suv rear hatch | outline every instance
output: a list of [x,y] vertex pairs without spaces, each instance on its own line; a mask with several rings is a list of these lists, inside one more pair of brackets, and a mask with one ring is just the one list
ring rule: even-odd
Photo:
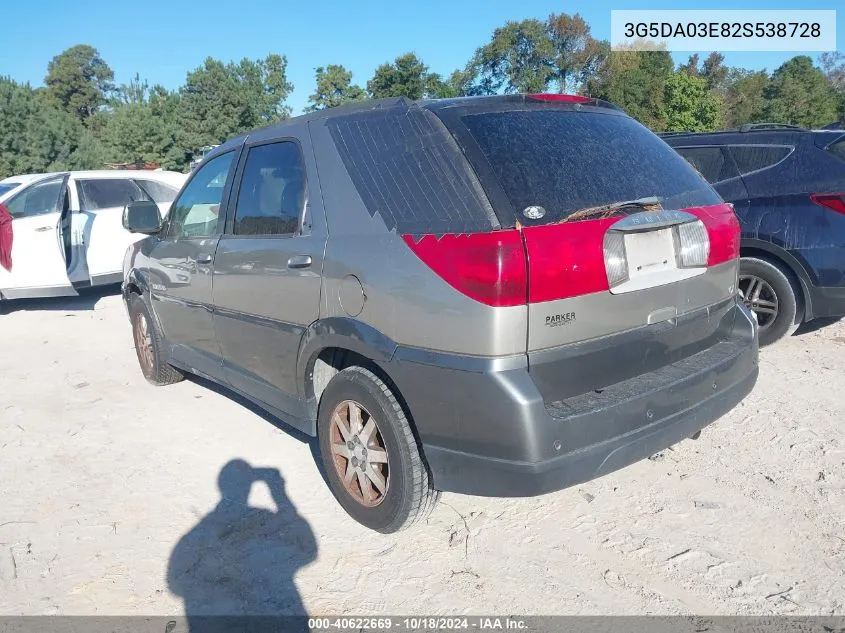
[[[532,375],[546,400],[557,400],[624,381],[711,348],[729,335],[730,325],[720,321],[735,303],[739,228],[733,211],[688,163],[648,129],[610,105],[581,97],[532,95],[430,106],[453,134],[476,173],[503,228],[468,238],[467,247],[477,240],[498,244],[498,267],[490,279],[479,278],[479,288],[493,283],[499,294],[476,297],[491,305],[511,305],[528,300],[528,327],[526,345]],[[408,244],[428,262],[425,241]],[[445,277],[467,275],[455,268],[437,271]],[[453,286],[467,285],[465,280],[454,279]],[[580,357],[591,364],[570,362]]]

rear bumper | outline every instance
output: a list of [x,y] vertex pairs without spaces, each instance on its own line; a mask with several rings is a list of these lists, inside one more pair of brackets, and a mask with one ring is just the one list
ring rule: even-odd
[[[710,347],[671,364],[612,385],[555,402],[546,403],[528,371],[527,362],[514,357],[506,359],[472,359],[464,366],[454,360],[433,365],[434,357],[399,348],[390,368],[415,420],[435,485],[438,489],[485,496],[531,496],[565,488],[622,468],[696,433],[736,406],[752,389],[758,376],[756,328],[748,311],[735,305],[720,319],[727,336]],[[581,362],[565,356],[565,362]]]
[[[756,367],[738,381],[691,407],[666,417],[654,423],[636,427],[630,432],[631,421],[639,419],[640,410],[627,413],[629,419],[618,419],[616,433],[603,442],[541,462],[517,462],[458,452],[433,446],[425,447],[425,454],[433,471],[435,484],[438,488],[475,495],[516,497],[538,495],[582,483],[627,466],[691,436],[729,411],[751,391],[757,379]],[[697,385],[686,385],[681,388],[683,392],[694,391]],[[709,377],[701,377],[700,382],[709,383]]]

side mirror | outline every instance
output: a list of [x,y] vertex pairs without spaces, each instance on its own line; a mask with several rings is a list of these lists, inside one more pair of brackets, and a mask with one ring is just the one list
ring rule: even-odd
[[149,235],[158,233],[162,227],[162,220],[159,208],[156,203],[149,201],[139,201],[129,203],[124,207],[122,219],[123,228],[133,233],[140,233]]

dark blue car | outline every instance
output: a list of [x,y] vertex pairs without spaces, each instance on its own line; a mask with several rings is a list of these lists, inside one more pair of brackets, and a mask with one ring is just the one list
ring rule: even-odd
[[746,303],[756,313],[760,327],[760,345],[769,344],[793,332],[802,322],[821,317],[845,316],[845,130],[810,130],[782,125],[758,124],[743,126],[740,130],[708,133],[670,133],[662,135],[663,139],[690,162],[715,188],[727,202],[733,203],[742,231],[739,289]]

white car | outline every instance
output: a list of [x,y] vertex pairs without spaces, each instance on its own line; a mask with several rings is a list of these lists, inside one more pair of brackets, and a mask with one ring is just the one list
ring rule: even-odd
[[165,171],[108,170],[104,171],[77,171],[16,176],[0,181],[0,201],[11,212],[13,231],[12,270],[8,272],[0,265],[0,298],[5,299],[75,295],[80,288],[121,282],[124,255],[129,246],[145,236],[130,233],[122,227],[123,207],[130,202],[144,200],[157,202],[164,216],[187,178],[187,174]]

